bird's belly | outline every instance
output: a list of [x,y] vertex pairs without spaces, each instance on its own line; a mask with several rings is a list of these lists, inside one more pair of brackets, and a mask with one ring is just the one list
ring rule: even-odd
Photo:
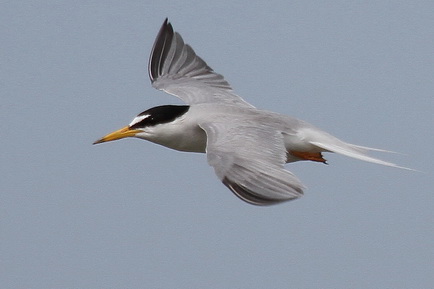
[[207,137],[205,131],[204,131],[198,127],[190,127],[192,128],[180,130],[176,132],[172,131],[164,135],[159,136],[158,140],[149,140],[153,142],[175,150],[189,152],[193,152],[206,153],[206,147]]

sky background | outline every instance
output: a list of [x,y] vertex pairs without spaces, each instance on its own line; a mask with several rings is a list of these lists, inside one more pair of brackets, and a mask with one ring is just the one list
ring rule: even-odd
[[[50,289],[149,288],[434,288],[434,151],[434,1],[170,1],[0,1],[0,8],[0,280],[2,288]],[[403,154],[373,154],[380,158],[423,171],[419,173],[375,165],[327,153],[328,166],[311,162],[301,162],[287,165],[308,187],[303,198],[271,207],[255,207],[240,201],[218,180],[203,154],[181,153],[135,138],[94,146],[91,142],[129,123],[136,114],[156,105],[181,103],[177,98],[152,89],[147,73],[148,56],[157,33],[165,17],[205,61],[231,83],[236,92],[257,107],[301,118],[348,142],[396,151]]]

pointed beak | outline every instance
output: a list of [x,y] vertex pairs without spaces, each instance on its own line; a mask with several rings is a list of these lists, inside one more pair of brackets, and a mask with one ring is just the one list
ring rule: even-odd
[[132,129],[128,126],[126,126],[105,136],[98,140],[93,143],[93,144],[97,144],[110,141],[116,140],[128,137],[134,137],[138,132],[139,134],[140,130],[136,130]]

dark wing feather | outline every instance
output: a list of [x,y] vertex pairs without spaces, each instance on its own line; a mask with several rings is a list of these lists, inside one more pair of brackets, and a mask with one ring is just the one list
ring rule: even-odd
[[233,93],[229,84],[222,75],[215,73],[193,50],[189,45],[185,44],[179,33],[175,33],[172,26],[166,18],[157,36],[150,56],[148,69],[150,78],[153,85],[156,89],[162,90],[170,94],[177,96],[188,104],[209,103],[226,103],[253,107],[240,97]]

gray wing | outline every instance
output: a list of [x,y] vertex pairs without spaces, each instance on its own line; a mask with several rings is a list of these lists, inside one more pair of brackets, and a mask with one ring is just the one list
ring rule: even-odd
[[200,125],[207,135],[207,146],[206,150],[208,163],[213,166],[218,177],[234,194],[244,201],[256,205],[270,205],[298,198],[303,194],[303,186],[299,179],[290,172],[283,168],[287,158],[282,134],[266,126],[240,125],[221,123],[206,123]]
[[149,61],[148,71],[153,87],[178,97],[188,104],[209,103],[213,102],[234,104],[252,107],[240,97],[233,93],[229,83],[224,79],[222,75],[215,73],[193,50],[189,45],[185,44],[180,34],[174,32],[172,25],[166,19],[161,28],[155,40]]

